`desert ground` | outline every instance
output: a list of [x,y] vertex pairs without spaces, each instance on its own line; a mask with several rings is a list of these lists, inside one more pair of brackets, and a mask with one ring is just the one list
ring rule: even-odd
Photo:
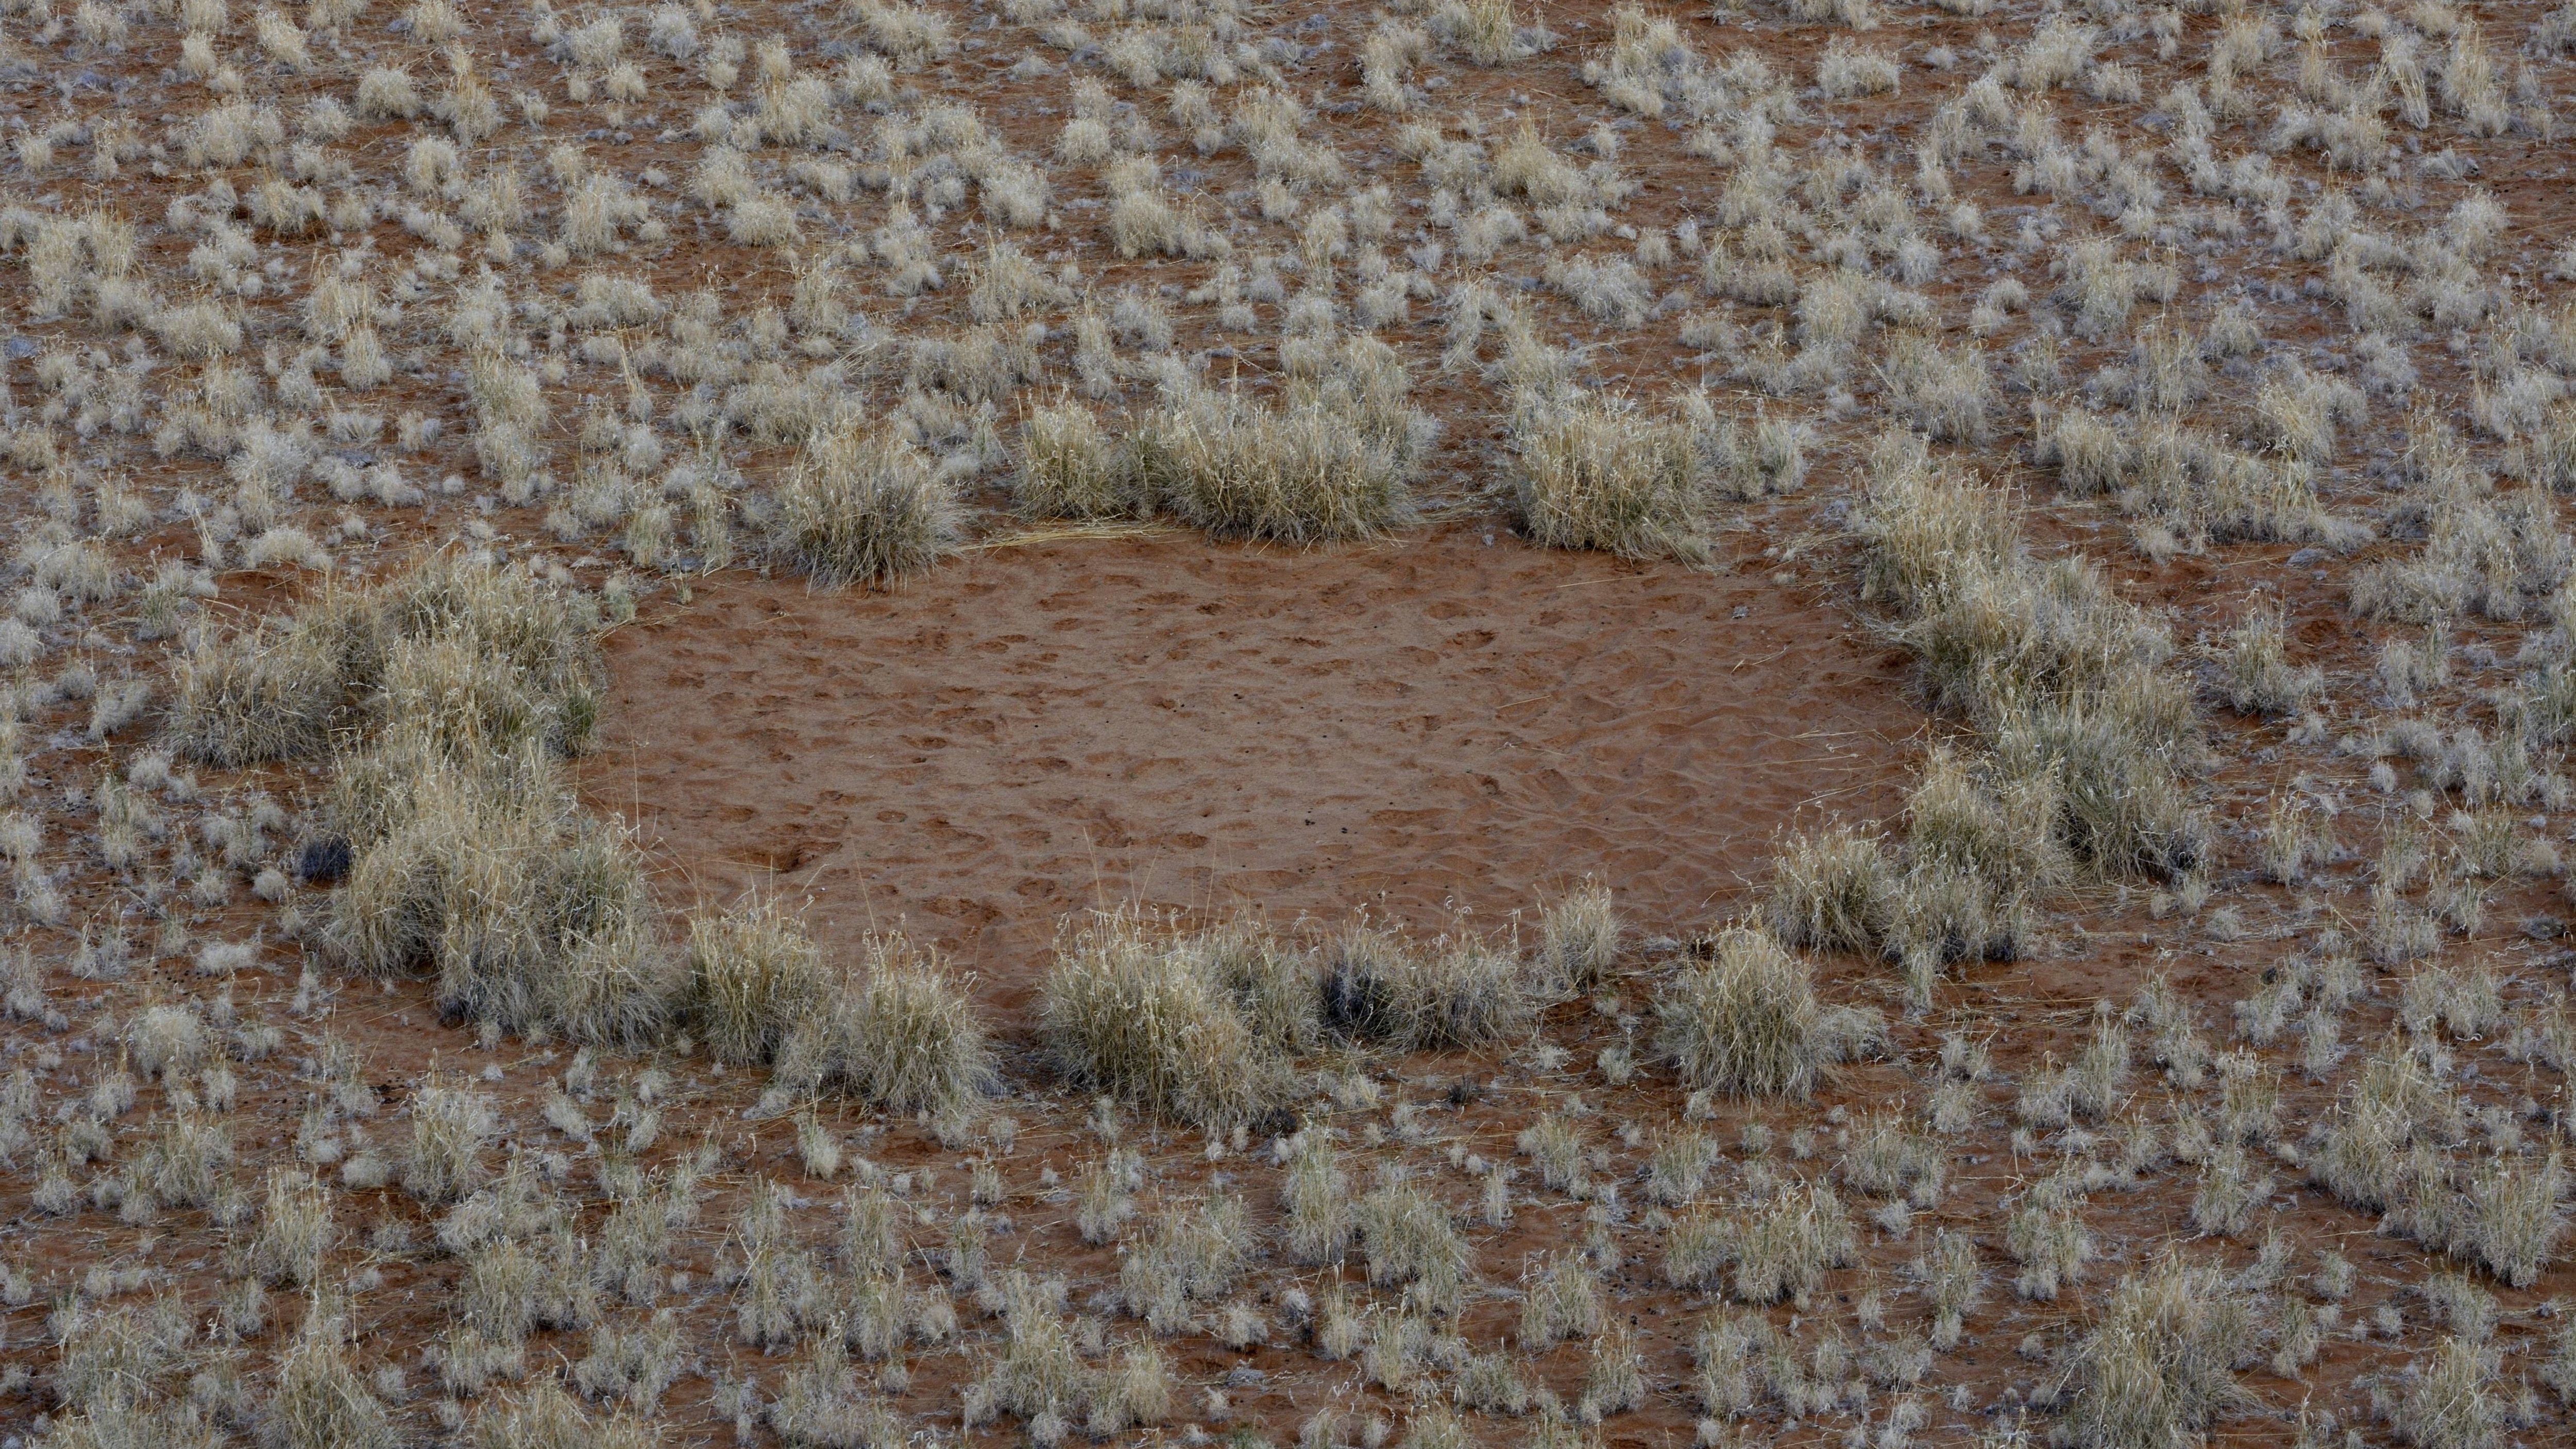
[[0,0],[0,1447],[1293,1444],[1297,1449],[1741,1445],[2503,1449],[2576,1439],[2575,1012],[2576,3],[1729,0],[1707,7],[1479,0],[864,0],[806,5]]

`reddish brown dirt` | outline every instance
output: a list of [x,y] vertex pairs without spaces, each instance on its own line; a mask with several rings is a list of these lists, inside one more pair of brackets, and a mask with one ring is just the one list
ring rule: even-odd
[[1061,917],[1097,903],[1216,908],[1257,901],[1272,917],[1337,916],[1365,903],[1434,929],[1462,910],[1478,928],[1588,874],[1616,883],[1623,907],[1651,934],[1702,925],[1760,864],[1775,828],[1811,806],[1880,814],[1894,802],[1903,737],[1918,729],[1899,661],[1837,607],[1745,572],[1711,573],[1530,549],[1505,535],[1466,526],[1383,546],[1307,552],[1239,547],[1178,535],[1045,542],[973,553],[898,595],[808,593],[800,582],[730,577],[609,643],[614,692],[586,788],[597,804],[627,812],[692,890],[721,898],[752,887],[811,894],[819,931],[841,943],[894,920],[954,952],[1016,1002]]

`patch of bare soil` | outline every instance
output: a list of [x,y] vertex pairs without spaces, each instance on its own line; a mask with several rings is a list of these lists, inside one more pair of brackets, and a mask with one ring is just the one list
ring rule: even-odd
[[897,919],[956,954],[1014,1002],[1037,980],[1059,919],[1090,905],[1257,906],[1276,921],[1370,906],[1434,929],[1461,911],[1478,927],[1586,876],[1618,882],[1622,907],[1654,935],[1699,927],[1758,867],[1776,828],[1807,810],[1883,815],[1895,800],[1904,738],[1919,728],[1897,656],[1874,647],[1843,606],[1739,570],[1719,574],[1532,549],[1489,528],[1457,527],[1383,546],[1304,552],[1234,546],[1179,534],[1035,542],[979,551],[898,594],[815,594],[795,580],[728,577],[608,643],[614,689],[585,789],[597,805],[625,812],[684,883],[668,894],[728,896],[750,888],[813,896],[818,931],[845,941]]

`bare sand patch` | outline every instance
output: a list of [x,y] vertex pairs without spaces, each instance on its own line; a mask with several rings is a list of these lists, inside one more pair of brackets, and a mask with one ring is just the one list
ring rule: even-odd
[[665,898],[724,897],[755,885],[813,896],[817,930],[839,942],[893,920],[949,949],[1012,1000],[1025,990],[1061,917],[1093,904],[1257,905],[1277,920],[1371,905],[1435,929],[1463,908],[1482,924],[1588,873],[1614,884],[1629,915],[1649,931],[1683,931],[1722,909],[1761,860],[1773,831],[1805,807],[1882,811],[1893,805],[1902,742],[1921,722],[1905,701],[1901,662],[1868,640],[1843,610],[1759,574],[1633,566],[1455,528],[1363,548],[1302,552],[1213,544],[1192,535],[1070,540],[973,553],[897,595],[808,593],[800,582],[727,575],[689,606],[612,638],[613,697],[585,787],[597,804],[624,812],[678,873]]

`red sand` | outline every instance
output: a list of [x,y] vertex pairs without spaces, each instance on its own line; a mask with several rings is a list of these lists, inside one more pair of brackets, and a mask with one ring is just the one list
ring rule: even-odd
[[678,873],[664,898],[727,897],[752,884],[814,897],[815,930],[835,943],[898,919],[1019,997],[1062,916],[1094,904],[1258,905],[1278,920],[1374,904],[1435,930],[1463,907],[1480,926],[1590,873],[1613,885],[1630,917],[1649,931],[1682,931],[1723,910],[1780,825],[1804,809],[1888,810],[1903,737],[1918,728],[1897,657],[1870,646],[1855,620],[1764,575],[1640,567],[1453,528],[1362,548],[1304,553],[1213,544],[1191,535],[1065,540],[972,553],[895,595],[809,593],[796,581],[726,577],[677,613],[611,638],[614,693],[586,787],[596,803],[623,811]]

